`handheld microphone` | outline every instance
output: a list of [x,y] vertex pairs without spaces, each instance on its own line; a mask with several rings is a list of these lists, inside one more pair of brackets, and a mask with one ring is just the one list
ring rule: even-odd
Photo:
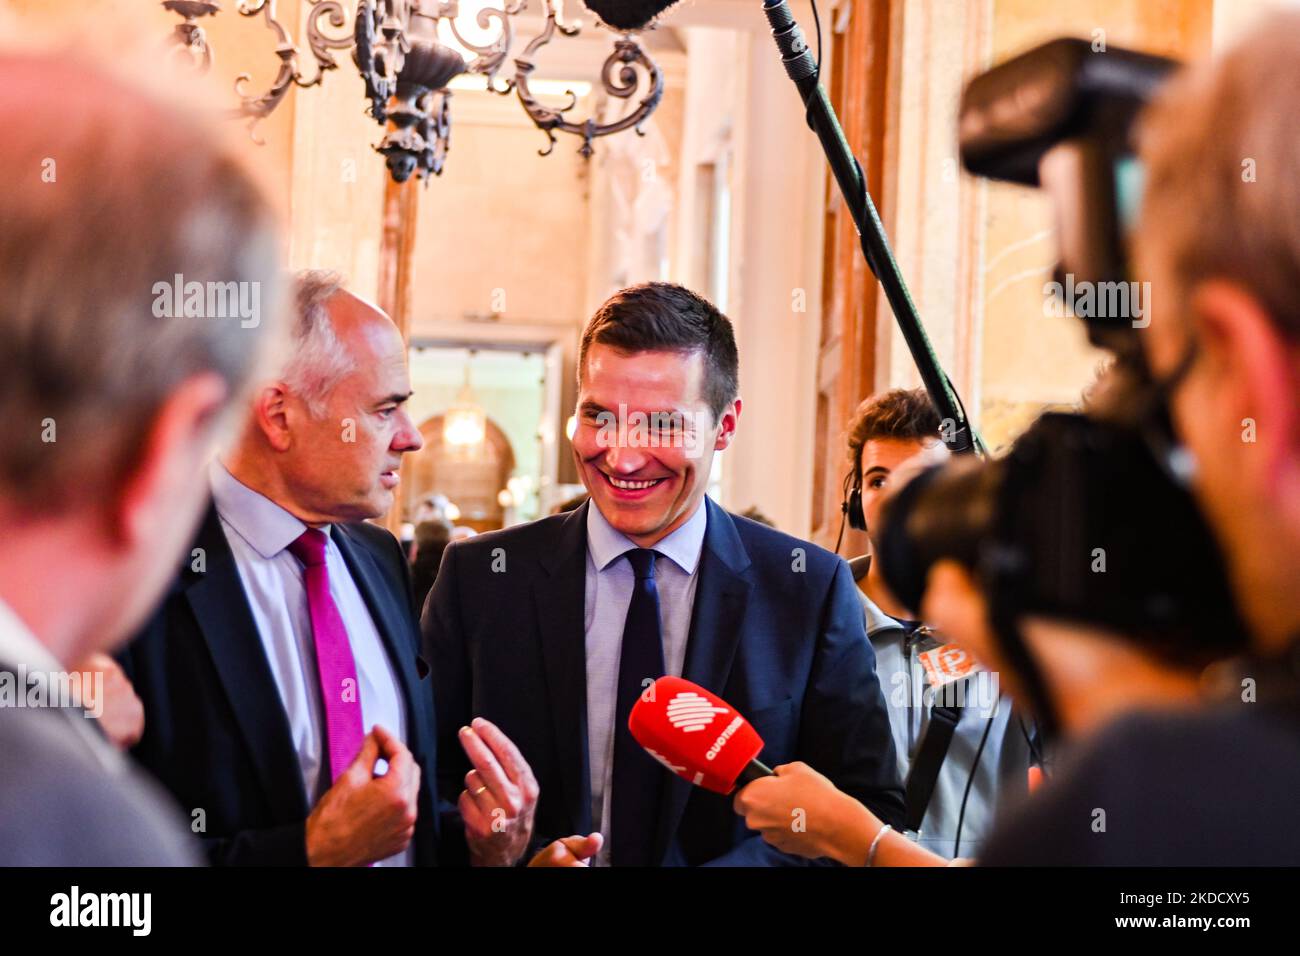
[[682,678],[664,675],[639,697],[631,711],[628,724],[632,737],[654,758],[678,776],[698,786],[725,795],[759,777],[773,775],[773,771],[756,759],[764,745],[763,740],[745,718],[723,700],[702,687]]

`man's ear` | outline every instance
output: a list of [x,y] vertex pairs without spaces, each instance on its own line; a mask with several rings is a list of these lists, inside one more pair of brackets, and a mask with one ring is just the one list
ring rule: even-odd
[[1278,505],[1300,498],[1300,393],[1300,350],[1287,341],[1270,314],[1254,296],[1235,284],[1219,280],[1200,285],[1191,301],[1197,333],[1215,392],[1234,415],[1234,432],[1230,438],[1244,442],[1248,454],[1237,456],[1250,487]]
[[120,485],[112,507],[108,530],[115,541],[130,545],[153,533],[168,519],[180,488],[203,480],[202,467],[210,455],[215,423],[223,411],[229,391],[226,381],[214,372],[204,372],[187,379],[171,392],[153,416],[137,456]]
[[742,407],[742,399],[736,398],[722,413],[719,419],[719,431],[714,450],[720,451],[726,449],[734,439],[738,421]]
[[283,382],[270,382],[258,390],[252,403],[252,419],[255,426],[260,430],[270,446],[277,452],[287,451],[291,446],[291,433],[289,419],[290,394]]

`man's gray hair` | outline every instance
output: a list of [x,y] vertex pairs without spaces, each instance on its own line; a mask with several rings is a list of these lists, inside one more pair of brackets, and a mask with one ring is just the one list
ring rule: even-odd
[[1242,285],[1264,305],[1278,330],[1293,341],[1300,340],[1300,312],[1294,301],[1300,282],[1300,130],[1294,112],[1300,95],[1300,10],[1283,10],[1264,16],[1256,26],[1219,57],[1189,66],[1166,86],[1143,118],[1140,145],[1146,169],[1141,245],[1153,245],[1168,259],[1175,287],[1170,314],[1178,314],[1195,284],[1210,278],[1224,278]]
[[323,418],[330,393],[344,377],[355,369],[356,361],[352,353],[336,336],[327,302],[344,287],[343,279],[337,272],[309,268],[295,275],[295,296],[297,312],[290,349],[291,353],[282,374],[283,382],[304,401],[313,417]]
[[[57,53],[0,53],[0,125],[6,141],[0,153],[0,409],[0,500],[28,512],[53,511],[116,486],[136,468],[158,411],[183,381],[213,372],[227,384],[231,405],[261,368],[268,348],[279,344],[285,302],[276,216],[242,164],[222,146],[205,120],[164,105],[107,71]],[[187,290],[228,290],[233,283],[261,307],[252,326],[237,316],[210,314]]]

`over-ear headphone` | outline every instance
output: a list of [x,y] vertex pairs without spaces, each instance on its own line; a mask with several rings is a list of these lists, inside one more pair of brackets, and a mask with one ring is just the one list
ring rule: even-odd
[[856,530],[863,531],[867,530],[866,520],[863,512],[860,459],[845,477],[844,486],[846,490],[846,494],[841,506],[842,513],[846,516],[849,526]]
[[859,459],[845,476],[842,487],[844,495],[841,505],[842,520],[834,552],[838,553],[843,539],[844,527],[846,518],[849,526],[860,531],[866,531],[866,522],[863,510],[860,477],[861,471]]

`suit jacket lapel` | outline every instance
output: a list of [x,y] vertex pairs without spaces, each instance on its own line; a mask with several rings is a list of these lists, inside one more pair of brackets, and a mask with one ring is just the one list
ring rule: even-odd
[[[716,693],[721,693],[726,683],[741,636],[744,613],[752,583],[745,574],[750,562],[730,516],[707,496],[708,521],[701,556],[683,673],[684,678]],[[662,860],[679,822],[693,788],[690,783],[674,775],[669,775],[661,807],[657,837],[657,858]]]
[[588,833],[591,826],[591,807],[587,723],[586,657],[584,619],[587,556],[586,525],[588,503],[572,512],[561,525],[559,540],[540,558],[544,573],[535,580],[534,595],[550,710],[553,720],[563,801],[570,816],[571,833]]
[[412,618],[404,611],[410,607],[408,601],[385,575],[371,550],[345,526],[335,524],[332,536],[367,607],[394,671],[405,706],[407,745],[419,761],[423,757],[422,786],[429,795],[430,804],[420,811],[421,823],[431,824],[417,830],[417,862],[432,864],[437,847],[422,836],[436,833],[432,824],[436,817],[435,739],[423,731],[432,725],[432,697],[427,701],[417,699],[420,685],[416,664],[419,645]]
[[185,595],[207,646],[267,798],[277,815],[290,820],[306,817],[308,805],[289,723],[239,577],[238,569],[214,507],[209,509],[195,545],[203,550],[207,570],[197,573],[187,566],[183,574]]
[[416,669],[418,643],[412,629],[412,621],[402,612],[406,606],[400,598],[394,602],[395,592],[368,549],[353,537],[345,526],[334,524],[332,536],[363,598],[399,680],[411,726],[420,726],[414,715],[418,712],[413,692],[419,681]]

